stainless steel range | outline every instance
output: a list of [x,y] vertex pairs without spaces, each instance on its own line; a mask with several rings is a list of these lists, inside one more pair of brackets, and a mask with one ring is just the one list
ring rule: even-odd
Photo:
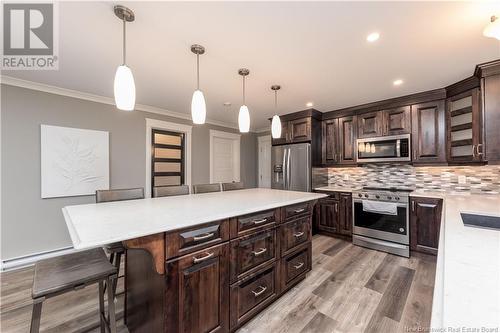
[[391,188],[365,187],[361,190],[353,192],[353,244],[362,246],[395,254],[409,258],[409,193],[413,190],[408,188]]

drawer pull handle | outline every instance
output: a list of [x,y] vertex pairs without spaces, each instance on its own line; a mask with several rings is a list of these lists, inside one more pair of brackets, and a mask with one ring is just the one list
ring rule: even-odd
[[254,256],[259,256],[265,253],[266,251],[267,253],[267,248],[262,248],[258,251],[254,251],[252,252]]
[[194,235],[193,240],[196,241],[202,240],[210,238],[214,236],[214,233],[206,233],[204,234],[203,234],[199,236],[195,236]]
[[202,262],[214,256],[214,255],[213,251],[212,253],[207,253],[207,255],[198,258],[196,257],[193,258],[193,262],[196,263],[194,264]]
[[252,291],[252,292],[254,295],[256,297],[264,293],[267,289],[267,287],[263,286],[261,286],[257,287],[261,289],[258,291]]
[[304,235],[304,232],[301,232],[294,234],[294,237],[298,238]]
[[302,262],[298,264],[293,266],[296,270],[297,270],[304,266],[304,263]]
[[261,218],[263,219],[253,220],[253,223],[257,225],[257,224],[261,224],[267,222],[267,218]]
[[301,208],[299,209],[294,210],[295,213],[300,213],[306,210],[303,208]]

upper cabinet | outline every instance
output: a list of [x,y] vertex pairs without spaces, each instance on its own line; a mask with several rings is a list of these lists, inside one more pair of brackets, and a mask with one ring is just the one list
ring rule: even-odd
[[340,155],[338,163],[341,164],[356,164],[357,148],[356,140],[357,138],[357,116],[346,116],[348,117],[343,117],[338,120],[339,134],[339,145]]
[[383,117],[383,129],[384,135],[394,135],[407,134],[411,133],[411,115],[410,106],[404,106],[398,108],[390,109],[382,111]]
[[440,100],[431,102],[418,104],[411,106],[412,120],[412,137],[413,163],[446,163],[446,147],[445,140],[446,136],[445,129],[445,115],[444,100]]
[[308,118],[303,118],[289,121],[289,130],[290,136],[289,134],[290,141],[294,143],[310,141],[312,136],[311,129],[311,117],[306,117]]
[[338,119],[330,119],[322,122],[322,164],[333,164],[338,163],[339,159],[338,148],[338,140],[339,136],[338,131]]
[[478,87],[447,99],[447,109],[446,113],[447,131],[447,156],[448,162],[456,163],[465,162],[482,162],[484,154],[483,152],[482,131],[482,118],[480,110],[480,93]]
[[358,138],[366,138],[382,136],[383,134],[383,113],[379,111],[374,112],[365,113],[358,115]]

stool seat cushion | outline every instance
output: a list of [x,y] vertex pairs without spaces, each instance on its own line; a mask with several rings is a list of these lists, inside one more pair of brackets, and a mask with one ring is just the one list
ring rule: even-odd
[[32,292],[32,297],[37,298],[45,296],[49,297],[83,285],[94,283],[116,273],[117,269],[110,263],[102,248],[97,248],[43,260],[36,263],[34,277]]

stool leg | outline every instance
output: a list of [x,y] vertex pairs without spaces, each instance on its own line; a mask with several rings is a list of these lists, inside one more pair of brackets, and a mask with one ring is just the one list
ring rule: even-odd
[[[109,319],[110,331],[111,333],[115,333],[117,332],[116,325],[115,306],[114,301],[114,295],[113,288],[108,288],[107,292],[108,310]],[[114,282],[117,278],[117,276],[113,276],[115,277],[108,277],[106,281],[106,285],[112,286]]]
[[106,332],[105,327],[106,324],[105,319],[104,298],[104,291],[105,285],[104,287],[104,283],[101,279],[101,281],[99,281],[99,313],[100,327],[100,331],[101,333],[105,333]]
[[112,285],[113,287],[113,295],[117,296],[116,295],[116,293],[118,277],[120,273],[121,259],[122,253],[116,253],[115,264],[116,269],[117,267],[117,278],[113,279]]
[[41,299],[35,299],[33,305],[32,317],[31,322],[30,333],[38,333],[39,331],[41,316],[41,312],[42,308],[43,298]]
[[[115,263],[115,254],[113,251],[110,255],[109,260],[111,264],[116,266]],[[104,287],[103,293],[106,292],[107,284],[105,284]]]

